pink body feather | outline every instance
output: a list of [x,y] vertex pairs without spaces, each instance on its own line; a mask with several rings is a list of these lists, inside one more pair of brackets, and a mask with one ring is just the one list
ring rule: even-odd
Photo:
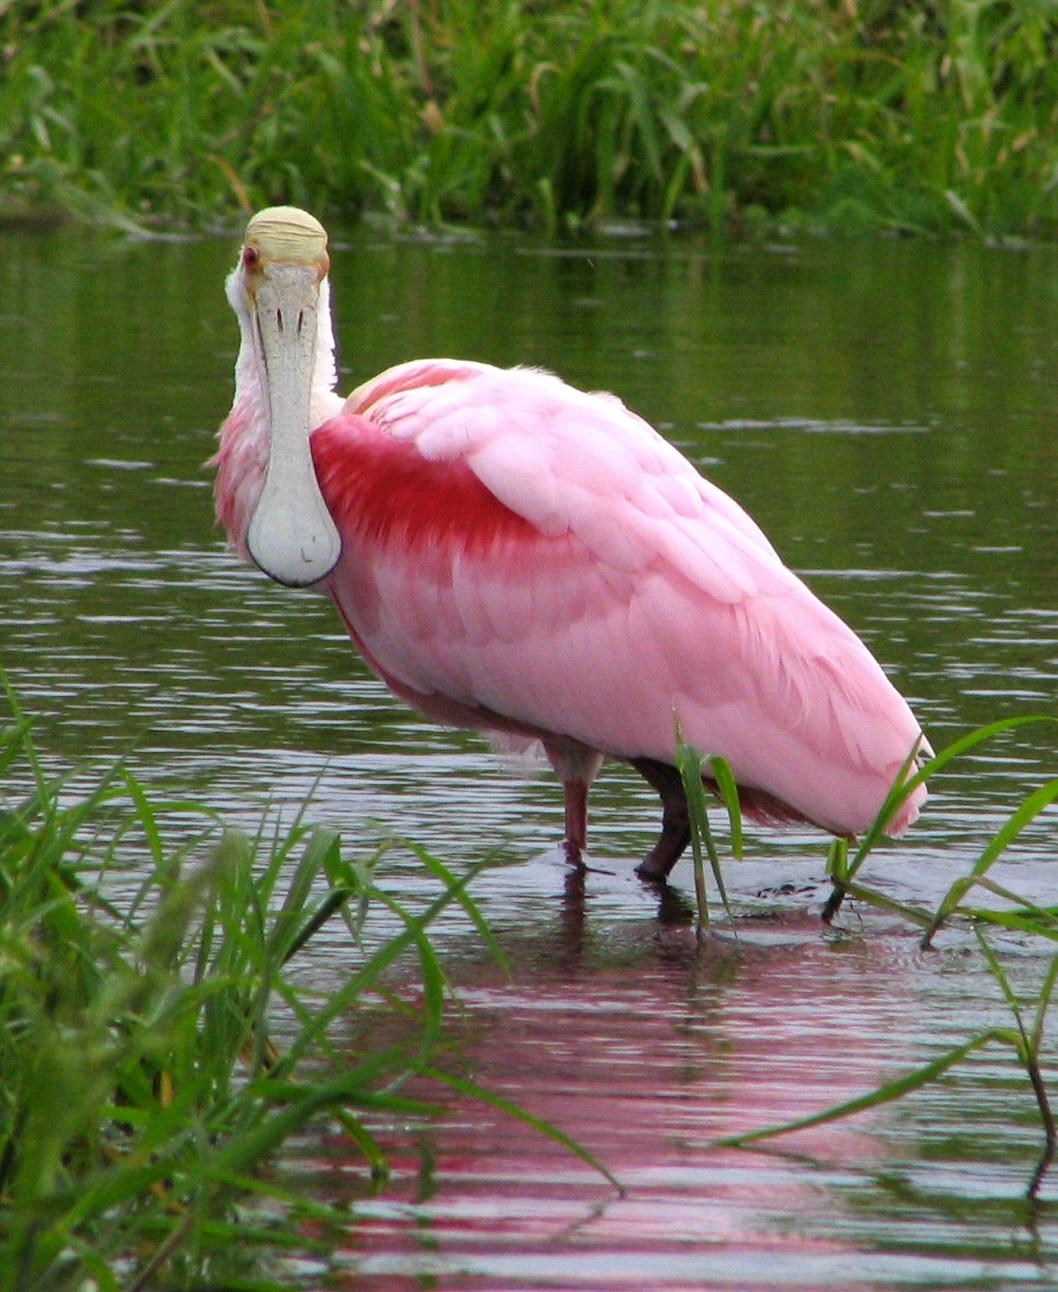
[[[595,752],[623,759],[673,761],[677,720],[687,742],[729,761],[751,815],[810,822],[840,835],[868,828],[899,770],[922,737],[918,722],[864,645],[782,562],[755,523],[655,431],[612,396],[579,392],[547,373],[450,360],[422,360],[392,367],[345,400],[317,391],[311,449],[319,486],[342,539],[341,561],[316,587],[331,596],[368,665],[399,695],[439,722],[542,739],[553,757],[590,782]],[[267,455],[268,405],[253,379],[246,379],[220,435],[217,512],[244,556],[247,523],[261,487]],[[897,834],[915,819],[926,792],[919,786],[889,828]]]

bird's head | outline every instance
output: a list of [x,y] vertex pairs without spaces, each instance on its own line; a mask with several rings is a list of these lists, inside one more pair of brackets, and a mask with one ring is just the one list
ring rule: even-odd
[[238,263],[226,282],[228,298],[239,317],[262,390],[266,392],[270,416],[270,446],[265,481],[246,533],[247,548],[257,565],[274,580],[289,586],[306,586],[317,582],[331,572],[341,555],[341,539],[319,489],[310,450],[310,413],[321,307],[321,288],[329,270],[326,230],[313,216],[295,207],[274,207],[257,212],[248,223]]

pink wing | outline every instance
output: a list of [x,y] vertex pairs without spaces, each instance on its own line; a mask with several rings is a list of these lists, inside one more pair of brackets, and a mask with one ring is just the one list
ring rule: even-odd
[[[729,497],[701,477],[674,448],[612,396],[585,394],[546,374],[440,360],[400,365],[353,392],[342,413],[313,432],[313,454],[324,495],[343,535],[343,555],[329,586],[352,635],[371,664],[396,691],[435,717],[463,725],[566,736],[611,755],[673,761],[676,725],[704,754],[723,754],[740,784],[762,790],[810,821],[839,833],[866,829],[921,732],[911,712],[859,639],[784,566],[760,530]],[[894,827],[913,821],[922,791]]]

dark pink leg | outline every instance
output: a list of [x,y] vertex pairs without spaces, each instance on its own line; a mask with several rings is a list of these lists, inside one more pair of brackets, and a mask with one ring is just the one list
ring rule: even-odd
[[648,759],[632,759],[631,764],[658,792],[662,800],[663,812],[662,830],[657,842],[635,871],[641,878],[653,881],[665,881],[690,841],[690,830],[686,797],[680,776],[674,767]]
[[563,786],[565,798],[565,823],[564,844],[568,859],[572,864],[580,861],[581,853],[586,849],[588,786],[584,781],[566,781]]

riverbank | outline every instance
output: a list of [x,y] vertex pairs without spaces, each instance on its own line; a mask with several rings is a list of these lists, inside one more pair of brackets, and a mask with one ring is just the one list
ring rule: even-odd
[[557,235],[613,219],[700,226],[734,237],[774,231],[885,232],[1048,238],[1058,232],[1058,18],[1045,7],[967,3],[902,7],[879,1],[686,4],[619,0],[586,8],[567,0],[539,7],[526,0],[376,0],[355,6],[218,0],[211,4],[47,0],[38,6],[0,5],[0,214],[10,220],[77,217],[169,230],[231,223],[233,212],[283,200],[306,205],[331,218],[376,213],[397,222],[529,225]]

